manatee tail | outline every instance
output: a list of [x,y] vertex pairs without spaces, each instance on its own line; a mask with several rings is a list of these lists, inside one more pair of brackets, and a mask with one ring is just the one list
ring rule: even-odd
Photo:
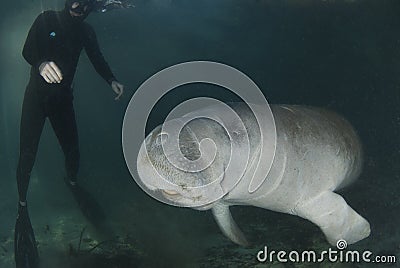
[[35,268],[39,267],[39,256],[36,242],[32,226],[29,217],[28,211],[26,206],[19,205],[17,218],[15,228],[14,240],[15,260],[17,268]]
[[237,225],[232,217],[231,212],[230,214],[229,206],[224,204],[220,202],[218,202],[213,206],[212,211],[215,219],[222,232],[223,232],[225,236],[235,243],[244,246],[248,246],[249,244],[244,235]]
[[349,244],[355,243],[369,236],[370,232],[370,226],[368,222],[348,205],[344,199],[339,195],[332,192],[326,191],[302,204],[296,208],[296,214],[299,216],[309,220],[319,226],[325,235],[328,241],[331,245],[335,245],[340,240],[344,240]]

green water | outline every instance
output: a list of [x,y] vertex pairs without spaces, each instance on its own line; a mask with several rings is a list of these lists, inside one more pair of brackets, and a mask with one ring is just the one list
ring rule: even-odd
[[[316,267],[317,264],[258,264],[255,255],[266,245],[277,250],[323,250],[329,247],[319,229],[305,220],[261,209],[246,207],[232,208],[233,215],[252,243],[250,248],[237,247],[222,235],[210,213],[166,206],[152,199],[137,186],[126,168],[121,147],[121,126],[126,107],[135,90],[151,75],[171,65],[191,60],[207,60],[225,63],[243,71],[256,82],[270,103],[302,104],[328,108],[345,116],[356,128],[363,142],[366,155],[364,171],[359,180],[342,194],[350,205],[370,222],[372,231],[370,237],[350,247],[359,250],[371,250],[374,254],[397,255],[397,266],[400,256],[400,197],[400,153],[400,16],[400,3],[394,0],[314,1],[288,0],[284,1],[242,0],[137,0],[133,9],[92,15],[86,20],[95,28],[101,48],[115,75],[127,88],[121,101],[115,102],[108,86],[95,72],[86,55],[82,54],[75,79],[75,107],[80,138],[81,160],[80,180],[94,195],[105,210],[107,218],[104,228],[97,230],[83,217],[63,181],[64,171],[63,156],[51,127],[47,123],[43,133],[29,189],[30,216],[38,242],[43,267]],[[35,17],[44,9],[63,7],[62,1],[19,1],[1,3],[0,74],[0,267],[13,267],[13,235],[17,204],[15,174],[18,158],[19,121],[24,90],[29,78],[29,65],[22,59],[21,52],[27,32]],[[148,122],[148,130],[161,123],[171,109],[184,100],[199,96],[208,96],[227,101],[237,100],[234,95],[218,87],[203,85],[179,87],[159,101]],[[325,264],[318,267],[363,267],[367,264]],[[82,239],[78,250],[81,232]]]

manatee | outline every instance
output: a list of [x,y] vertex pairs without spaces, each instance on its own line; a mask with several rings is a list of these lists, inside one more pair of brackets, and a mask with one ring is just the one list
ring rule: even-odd
[[[301,217],[310,221],[319,227],[331,245],[336,245],[337,241],[344,240],[349,244],[355,243],[369,236],[371,227],[368,222],[347,204],[343,197],[335,192],[355,181],[361,173],[363,160],[362,146],[359,138],[350,123],[334,112],[320,108],[297,105],[270,105],[271,109],[276,131],[276,148],[270,170],[260,178],[262,183],[251,191],[249,186],[257,169],[265,163],[256,164],[261,152],[260,145],[262,134],[255,116],[249,106],[242,103],[228,104],[236,113],[244,126],[247,133],[236,141],[240,151],[239,157],[249,157],[244,172],[238,172],[237,181],[227,188],[227,182],[233,179],[232,173],[228,177],[226,171],[232,150],[231,137],[223,126],[208,118],[199,117],[188,122],[179,133],[179,149],[174,152],[170,150],[166,154],[164,149],[170,135],[161,125],[155,128],[145,139],[141,146],[137,161],[137,168],[140,179],[146,189],[174,205],[203,210],[211,209],[214,217],[222,232],[233,242],[243,246],[249,244],[244,235],[234,221],[229,208],[236,205],[253,206]],[[202,157],[201,143],[206,139],[211,139],[214,143],[217,151],[210,166],[197,172],[184,170],[171,163],[171,159],[177,159],[183,155],[187,160],[194,162]],[[227,110],[221,110],[218,105],[199,109],[193,114],[212,113],[218,117],[224,117]],[[197,206],[195,201],[209,197],[210,201]],[[216,192],[221,191],[217,200],[210,199]],[[218,186],[210,189],[212,182]],[[197,187],[204,190],[193,191]]]

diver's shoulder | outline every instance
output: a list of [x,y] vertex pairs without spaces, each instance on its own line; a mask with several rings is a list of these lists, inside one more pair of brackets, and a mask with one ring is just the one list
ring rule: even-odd
[[93,29],[92,25],[85,21],[83,21],[82,24],[84,28]]
[[57,12],[58,13],[60,12],[53,10],[44,10],[46,11],[42,11],[39,15],[40,16],[46,17],[50,17],[57,16]]
[[59,12],[52,10],[45,10],[47,11],[43,11],[37,16],[37,20],[47,20],[57,18],[58,15],[56,14]]
[[92,25],[85,21],[82,22],[82,27],[84,30],[84,31],[89,33],[94,32],[94,27],[93,29]]

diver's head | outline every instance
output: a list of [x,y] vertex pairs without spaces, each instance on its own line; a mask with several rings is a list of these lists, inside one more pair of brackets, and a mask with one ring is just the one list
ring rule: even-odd
[[73,19],[83,21],[89,14],[93,9],[95,4],[96,0],[66,0],[65,7],[65,9]]

